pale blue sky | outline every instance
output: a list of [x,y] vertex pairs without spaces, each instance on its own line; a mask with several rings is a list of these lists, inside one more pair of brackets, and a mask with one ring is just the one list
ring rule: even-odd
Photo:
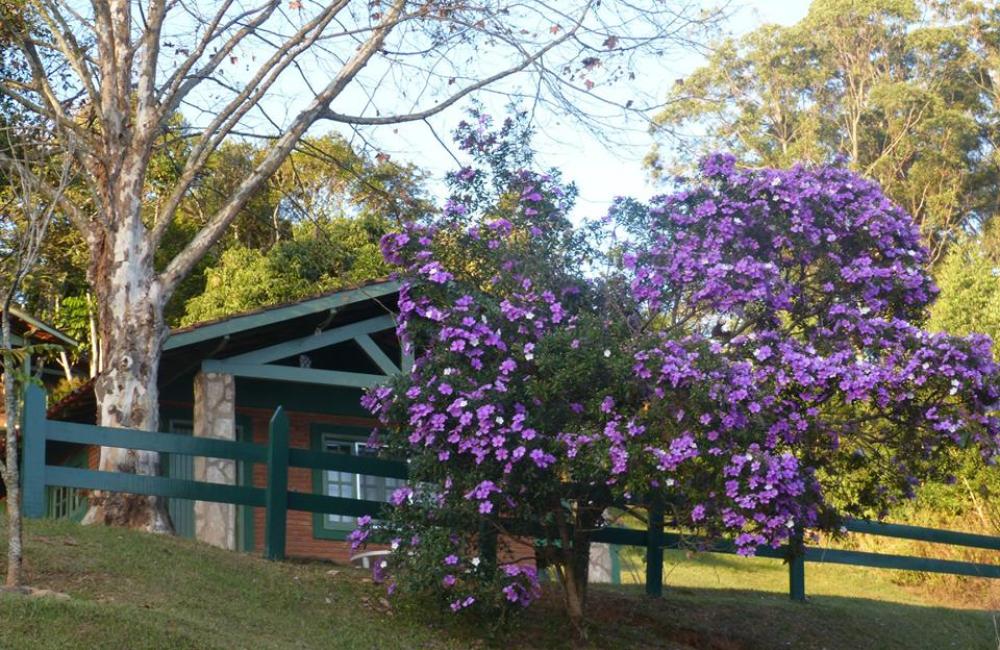
[[[622,134],[629,144],[611,150],[569,121],[561,119],[562,125],[551,124],[558,118],[547,116],[535,143],[541,165],[558,167],[563,170],[566,179],[576,182],[581,192],[576,212],[579,218],[602,216],[613,196],[623,195],[645,198],[656,192],[648,183],[641,162],[653,141],[636,123],[630,131]],[[456,166],[453,158],[434,138],[426,125],[418,124],[400,126],[398,130],[382,127],[382,133],[373,133],[376,144],[397,160],[414,162],[428,170],[437,180]],[[730,33],[739,34],[750,31],[764,23],[793,24],[805,16],[809,5],[808,0],[745,0],[734,4],[739,8],[727,28]],[[676,78],[683,77],[704,61],[700,55],[692,53],[636,81],[646,90],[662,98]],[[446,139],[453,126],[462,116],[462,108],[453,108],[431,121],[439,136]],[[440,184],[434,183],[431,191],[440,192]]]
[[[582,219],[602,216],[614,196],[627,195],[645,199],[655,191],[648,183],[641,162],[653,142],[644,123],[634,117],[630,124],[622,119],[605,120],[613,128],[612,137],[622,144],[609,148],[571,118],[542,110],[536,115],[538,164],[562,169],[566,179],[577,183],[581,194],[574,217]],[[431,174],[429,189],[438,199],[444,191],[443,175],[456,167],[454,146],[448,151],[437,138],[451,144],[450,134],[470,103],[462,101],[428,120],[428,124],[414,122],[393,126],[369,127],[361,135],[341,130],[360,149],[380,151],[391,155],[394,161],[415,163]],[[319,49],[307,65],[308,72],[298,77],[289,73],[287,81],[276,85],[243,126],[245,132],[272,133],[288,123],[313,95],[311,85],[324,83],[342,64],[337,55]],[[636,98],[637,104],[661,101],[675,80],[685,76],[704,61],[700,53],[687,49],[643,61],[634,70],[639,77],[628,86],[600,87],[617,103]],[[732,16],[723,31],[739,36],[765,23],[794,24],[806,14],[810,0],[729,0]],[[202,84],[181,109],[191,123],[197,126],[214,118],[224,91],[213,84]],[[250,48],[236,51],[232,65],[223,72],[233,88],[246,82],[260,52]],[[524,80],[513,77],[480,96],[489,111],[502,117],[507,100],[504,90],[524,91]],[[391,83],[381,87],[378,99],[381,110],[408,112],[416,105],[430,101],[391,95]],[[337,110],[352,112],[366,105],[371,113],[373,99],[355,83],[335,102]],[[400,73],[375,66],[364,72],[374,78]],[[313,136],[330,130],[331,122],[321,121],[309,131]],[[479,63],[495,72],[497,62],[481,52]],[[695,0],[695,5],[709,6],[727,0]],[[179,34],[191,26],[176,21],[171,25]],[[588,96],[580,94],[579,102],[588,102]]]

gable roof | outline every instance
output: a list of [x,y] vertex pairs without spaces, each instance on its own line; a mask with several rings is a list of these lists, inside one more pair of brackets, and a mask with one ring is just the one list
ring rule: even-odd
[[23,328],[20,333],[22,337],[31,338],[36,338],[47,343],[61,343],[73,347],[80,345],[76,340],[52,326],[47,324],[12,305],[8,310],[14,321],[20,321]]
[[298,301],[264,308],[211,321],[172,330],[163,348],[164,352],[258,328],[267,325],[342,308],[356,303],[391,295],[398,291],[400,284],[396,281],[379,280],[352,288],[335,291]]

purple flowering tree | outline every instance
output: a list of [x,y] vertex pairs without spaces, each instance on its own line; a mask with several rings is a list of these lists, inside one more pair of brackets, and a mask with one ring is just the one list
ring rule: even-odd
[[[977,445],[990,463],[1000,451],[1000,428],[989,410],[999,395],[989,339],[926,333],[918,327],[936,290],[924,268],[926,254],[912,220],[871,182],[836,167],[740,170],[727,155],[706,158],[697,177],[646,205],[622,199],[599,226],[575,228],[566,216],[575,193],[554,173],[535,173],[516,119],[495,130],[485,115],[458,128],[459,143],[478,163],[451,176],[452,197],[438,218],[384,238],[384,256],[404,269],[398,332],[417,357],[412,373],[367,395],[365,403],[382,423],[374,444],[411,460],[414,483],[393,495],[394,511],[380,527],[362,526],[353,536],[359,544],[376,530],[392,542],[392,588],[432,596],[452,610],[526,606],[540,594],[532,560],[556,573],[574,630],[583,635],[590,536],[614,506],[641,510],[652,498],[668,504],[679,528],[734,540],[741,553],[752,554],[759,545],[779,546],[804,530],[835,530],[843,514],[881,515],[923,481],[946,477],[955,445]],[[500,565],[489,561],[498,538]]]

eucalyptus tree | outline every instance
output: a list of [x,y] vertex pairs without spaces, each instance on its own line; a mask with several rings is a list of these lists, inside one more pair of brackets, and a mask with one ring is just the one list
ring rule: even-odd
[[[322,121],[348,128],[373,127],[425,120],[474,93],[487,90],[530,97],[536,108],[567,112],[593,125],[609,115],[643,111],[642,102],[617,100],[611,86],[635,78],[635,66],[646,58],[697,42],[720,15],[681,1],[568,0],[564,2],[488,0],[473,3],[450,0],[208,0],[111,0],[83,3],[70,0],[24,0],[24,6],[0,3],[0,21],[9,26],[18,55],[18,68],[30,72],[27,82],[0,72],[0,93],[50,124],[73,152],[88,181],[94,207],[90,212],[65,205],[89,250],[89,278],[96,302],[104,370],[95,383],[101,425],[145,429],[157,428],[157,368],[165,336],[164,307],[177,287],[225,232],[255,192],[279,167],[310,128]],[[248,136],[266,140],[267,150],[176,254],[157,261],[157,253],[184,200],[199,183],[214,152],[228,142]],[[146,186],[150,162],[178,110],[190,115],[190,125],[172,135],[186,140],[189,148],[169,191],[149,207]],[[96,499],[88,518],[164,532],[172,528],[164,506],[156,499],[125,496]],[[150,475],[159,472],[159,457],[152,452],[102,448],[100,468]]]

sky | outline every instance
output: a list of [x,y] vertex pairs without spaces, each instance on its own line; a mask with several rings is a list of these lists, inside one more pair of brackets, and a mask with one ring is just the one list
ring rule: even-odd
[[[629,196],[646,199],[657,192],[648,182],[641,160],[649,151],[653,139],[643,131],[625,135],[631,144],[611,149],[565,119],[559,125],[546,125],[536,137],[537,161],[543,168],[556,167],[562,170],[566,181],[575,181],[580,191],[575,217],[592,218],[602,216],[615,196]],[[377,138],[377,145],[396,160],[415,162],[432,174],[431,191],[436,194],[444,191],[440,181],[445,173],[455,168],[455,159],[435,138],[426,125],[418,123],[389,131],[390,137]],[[734,35],[746,33],[765,23],[790,25],[805,17],[809,4],[808,0],[744,0],[739,3],[726,31]],[[674,80],[686,76],[705,60],[699,54],[692,53],[645,78],[640,78],[635,81],[656,96],[663,97]],[[447,139],[453,125],[463,117],[461,104],[434,118],[431,122],[440,138]]]
[[[634,118],[631,124],[607,121],[616,127],[612,135],[620,143],[612,148],[597,139],[573,119],[540,110],[533,145],[537,153],[536,162],[541,168],[555,167],[562,170],[564,180],[576,182],[580,194],[573,217],[580,220],[603,216],[615,196],[630,196],[644,200],[658,191],[649,184],[641,162],[653,143],[645,124]],[[462,156],[451,144],[451,133],[471,104],[461,100],[452,107],[424,121],[368,128],[359,134],[345,129],[340,132],[359,150],[389,154],[394,162],[413,163],[429,173],[428,190],[440,202],[445,192],[444,175],[457,167],[455,155]],[[280,131],[314,94],[314,85],[322,85],[341,70],[341,55],[319,47],[306,72],[272,88],[246,123],[245,132],[264,132]],[[643,61],[639,77],[611,95],[618,102],[645,96],[661,102],[675,81],[688,75],[704,62],[703,55],[689,48],[649,61]],[[728,0],[731,16],[722,29],[730,35],[742,35],[766,23],[790,25],[805,17],[810,0]],[[335,102],[334,109],[349,112],[367,104],[369,115],[376,109],[398,114],[426,107],[431,100],[381,93],[376,100],[368,97],[353,82]],[[202,124],[216,118],[222,92],[211,84],[202,84],[181,110],[192,124]],[[512,88],[523,91],[514,77],[492,87],[498,92],[479,94],[488,112],[502,119],[508,99],[501,91]],[[231,86],[238,86],[240,74],[246,81],[261,53],[250,49],[233,56]],[[406,85],[405,72],[371,66],[362,73],[377,79],[404,75],[401,87]],[[479,64],[492,75],[499,62],[483,54],[467,66],[473,72]],[[314,137],[330,131],[332,122],[320,121],[308,133]],[[182,20],[170,23],[179,40],[190,26]],[[727,0],[705,0],[702,6],[710,6]],[[586,103],[586,96],[576,98]]]

